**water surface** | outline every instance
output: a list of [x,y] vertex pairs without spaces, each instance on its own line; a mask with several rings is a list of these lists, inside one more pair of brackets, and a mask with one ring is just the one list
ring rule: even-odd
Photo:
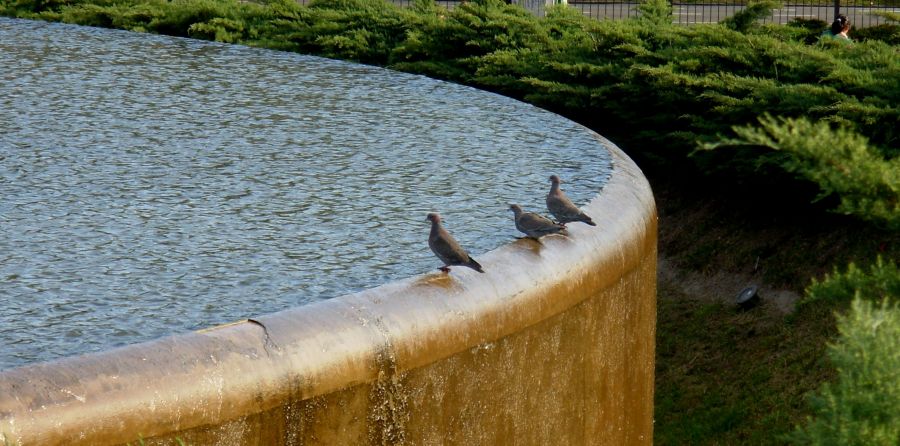
[[515,201],[527,209],[542,211],[550,173],[561,175],[571,199],[581,204],[601,190],[609,170],[609,157],[600,140],[580,126],[558,116],[506,98],[465,87],[382,69],[294,54],[153,35],[0,18],[0,336],[0,369],[97,350],[233,321],[355,291],[440,267],[427,246],[426,212],[441,212],[447,227],[474,256],[502,245],[516,235],[507,204]]

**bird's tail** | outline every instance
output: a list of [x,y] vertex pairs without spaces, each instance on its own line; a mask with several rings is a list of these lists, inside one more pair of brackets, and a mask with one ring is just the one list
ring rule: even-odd
[[480,264],[476,261],[470,257],[469,262],[465,265],[481,273],[485,272]]
[[583,217],[581,221],[591,226],[597,226],[595,222],[588,216],[583,214],[582,217]]

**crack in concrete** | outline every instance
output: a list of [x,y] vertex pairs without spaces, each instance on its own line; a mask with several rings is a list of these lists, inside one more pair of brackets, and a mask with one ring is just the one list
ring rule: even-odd
[[263,330],[265,337],[263,345],[265,351],[268,357],[270,354],[268,347],[269,343],[276,349],[280,352],[280,347],[273,341],[272,341],[269,333],[266,326],[258,320],[248,318],[247,322],[260,326]]

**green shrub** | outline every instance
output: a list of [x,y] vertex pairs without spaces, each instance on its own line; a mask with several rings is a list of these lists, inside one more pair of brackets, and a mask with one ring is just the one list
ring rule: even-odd
[[289,0],[282,0],[272,4],[273,19],[266,25],[261,37],[248,43],[280,49],[360,62],[375,65],[386,65],[394,48],[399,46],[417,19],[414,12],[381,0],[315,0],[306,7]]
[[814,413],[805,426],[799,427],[792,438],[794,443],[806,445],[865,446],[894,446],[900,443],[900,307],[885,300],[879,307],[870,302],[858,298],[853,301],[850,313],[838,316],[839,339],[829,349],[829,356],[838,372],[837,382],[825,384],[810,400]]
[[[481,72],[484,58],[494,59],[511,53],[521,58],[522,53],[541,54],[533,50],[553,44],[551,34],[532,14],[523,9],[498,0],[487,0],[464,3],[449,11],[426,15],[419,27],[409,35],[407,40],[395,49],[392,60],[396,68],[433,75],[428,67],[443,65],[442,71],[456,73],[449,79],[463,82],[479,84],[478,77],[492,86],[515,87],[516,79],[504,77],[502,82],[492,82],[490,73]],[[560,14],[560,7],[548,8],[548,15]],[[529,70],[523,64],[522,69]]]
[[781,3],[773,0],[764,0],[760,1],[750,1],[745,8],[737,12],[732,16],[721,21],[722,25],[730,29],[740,32],[747,32],[760,21],[771,16],[773,10],[783,7]]
[[668,25],[672,23],[673,13],[671,4],[666,0],[642,0],[638,6],[639,20],[643,25],[657,26]]
[[758,159],[758,163],[771,163],[818,185],[820,189],[819,199],[835,194],[840,201],[837,211],[850,214],[900,227],[900,157],[888,158],[870,145],[866,138],[843,126],[823,121],[813,123],[804,118],[794,119],[765,116],[759,119],[759,126],[734,127],[737,138],[728,139],[704,146],[708,149],[724,146],[757,146],[771,149],[775,152],[763,154]]
[[900,12],[888,11],[875,11],[871,14],[884,18],[887,22],[900,24]]
[[900,24],[892,23],[886,23],[863,28],[855,28],[849,33],[853,40],[863,41],[876,40],[884,42],[895,46],[900,44]]
[[783,42],[803,42],[807,44],[813,44],[818,41],[824,27],[811,30],[800,25],[793,25],[789,23],[785,25],[765,23],[750,28],[746,33],[750,33],[767,36]]
[[24,16],[28,13],[34,13],[44,11],[57,11],[62,8],[79,4],[81,0],[12,0],[0,2],[3,8],[4,13],[13,16]]
[[[160,13],[153,16],[151,20],[145,25],[147,30],[156,33],[188,37],[192,35],[191,28],[199,24],[207,24],[207,27],[224,26],[227,22],[233,36],[227,41],[236,42],[247,36],[236,32],[240,29],[242,31],[250,27],[237,23],[258,20],[260,15],[265,16],[261,6],[251,3],[240,3],[234,0],[150,0],[148,2]],[[206,34],[200,33],[199,36],[210,37],[215,37],[216,33]]]
[[858,295],[877,300],[900,296],[900,269],[895,261],[891,260],[886,261],[879,256],[875,262],[867,269],[860,268],[853,263],[849,264],[845,272],[841,272],[837,269],[821,281],[814,279],[807,289],[802,305],[836,302],[837,303],[848,302]]
[[191,24],[188,28],[189,35],[193,37],[208,40],[231,43],[239,41],[244,34],[245,29],[243,23],[237,20],[226,18],[217,17],[205,22]]
[[267,20],[269,16],[265,6],[253,3],[242,3],[232,0],[146,0],[131,4],[126,2],[105,4],[101,2],[73,4],[57,11],[48,9],[36,13],[36,17],[92,26],[104,27],[188,37],[195,37],[226,42],[238,42],[257,37],[259,25]]

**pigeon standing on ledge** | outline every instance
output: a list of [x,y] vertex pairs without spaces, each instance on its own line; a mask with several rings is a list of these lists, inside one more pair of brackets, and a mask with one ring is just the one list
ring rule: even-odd
[[445,265],[439,269],[445,272],[450,272],[450,266],[465,266],[484,274],[482,266],[469,255],[448,232],[441,226],[441,217],[436,213],[428,213],[427,218],[432,224],[428,242],[429,246],[434,253]]
[[596,226],[592,219],[588,216],[576,206],[571,201],[560,188],[561,180],[557,175],[550,176],[551,184],[551,188],[546,198],[547,208],[560,224],[564,225],[570,222],[583,222],[592,226]]
[[530,238],[536,239],[549,234],[561,233],[565,231],[565,226],[554,222],[547,218],[538,214],[530,212],[525,212],[516,204],[511,204],[510,207],[514,214],[516,228],[520,231],[524,233]]

